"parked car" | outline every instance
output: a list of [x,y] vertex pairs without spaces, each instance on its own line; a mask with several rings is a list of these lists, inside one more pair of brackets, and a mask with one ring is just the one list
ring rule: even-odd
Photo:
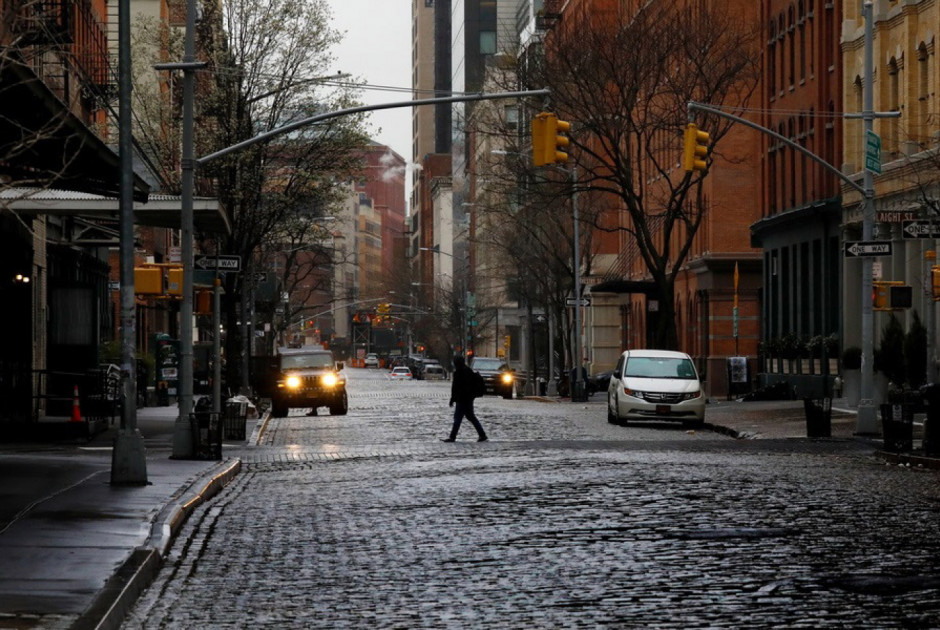
[[484,378],[486,386],[486,393],[499,395],[506,399],[512,399],[515,381],[515,375],[503,359],[492,357],[474,357],[470,367]]
[[377,354],[373,353],[368,353],[364,360],[364,366],[368,368],[372,367],[379,368],[379,360]]
[[614,370],[608,370],[606,371],[600,372],[590,377],[587,382],[587,390],[589,395],[599,392],[607,392],[609,388],[609,384]]
[[389,374],[389,379],[394,380],[413,380],[413,376],[411,371],[408,367],[402,366],[394,367]]
[[316,408],[324,406],[329,407],[330,415],[346,415],[348,410],[348,400],[346,390],[346,378],[340,373],[344,366],[342,362],[335,362],[331,352],[320,347],[311,348],[279,348],[278,353],[279,367],[276,378],[276,386],[272,395],[272,415],[279,417],[287,416],[290,407],[309,407],[313,409],[312,415],[316,415]]
[[625,423],[630,420],[661,420],[682,421],[700,427],[704,422],[706,402],[699,377],[693,361],[686,353],[656,350],[630,350],[622,353],[612,374],[608,388],[607,408],[608,422],[618,424]]
[[446,380],[447,376],[446,372],[441,364],[437,363],[430,363],[425,365],[421,375],[424,380]]

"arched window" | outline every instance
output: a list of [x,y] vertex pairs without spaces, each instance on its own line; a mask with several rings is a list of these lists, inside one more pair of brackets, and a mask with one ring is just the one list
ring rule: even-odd
[[[864,125],[853,125],[857,131],[855,145],[852,154],[854,156],[856,169],[860,171],[864,162],[863,154],[864,146]],[[863,101],[864,85],[861,77],[857,75],[854,82],[855,110],[856,113],[862,113],[864,106]]]
[[786,40],[785,16],[781,13],[778,17],[778,38],[779,62],[779,91],[781,95],[786,85],[786,66],[785,62]]
[[796,44],[795,37],[796,31],[794,21],[794,10],[792,6],[788,9],[788,22],[787,26],[788,40],[788,66],[787,70],[788,74],[788,85],[792,88],[795,81],[795,52]]
[[813,0],[809,0],[808,3],[807,24],[808,60],[810,77],[813,77],[815,73],[815,47],[814,28],[815,24],[814,5]]
[[[898,111],[900,106],[900,68],[896,58],[891,58],[888,64],[889,87],[888,90],[888,106],[890,111]],[[896,120],[892,119],[884,119],[886,131],[885,135],[885,150],[894,153],[899,152],[898,137],[898,125]]]
[[769,95],[772,100],[775,96],[776,86],[776,30],[775,23],[772,19],[768,26],[768,45],[767,58],[768,62],[767,75],[769,77],[768,86]]
[[917,107],[917,116],[916,125],[918,129],[917,136],[918,141],[925,144],[929,141],[930,135],[929,94],[929,64],[927,47],[925,43],[921,42],[917,49],[917,58],[918,78],[917,96],[918,100]]
[[804,5],[803,0],[799,0],[798,11],[799,53],[799,77],[801,82],[805,80],[806,72],[806,39]]

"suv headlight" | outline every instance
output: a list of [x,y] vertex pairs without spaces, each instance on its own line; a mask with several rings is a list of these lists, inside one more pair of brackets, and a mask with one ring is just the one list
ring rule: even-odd
[[293,375],[287,377],[285,382],[287,387],[291,389],[298,389],[301,385],[301,381],[300,377]]
[[698,398],[702,395],[700,390],[695,390],[697,391],[685,393],[683,396],[683,400],[693,400]]
[[324,386],[332,388],[337,384],[339,379],[335,373],[327,373],[321,377],[321,382]]

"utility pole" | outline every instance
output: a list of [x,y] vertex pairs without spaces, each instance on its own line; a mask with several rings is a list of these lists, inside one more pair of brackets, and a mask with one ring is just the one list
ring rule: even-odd
[[576,303],[574,309],[575,329],[574,350],[575,356],[573,361],[574,373],[571,385],[571,402],[580,402],[584,400],[583,394],[585,385],[582,379],[581,334],[581,271],[580,248],[579,212],[577,200],[577,185],[578,179],[577,166],[572,166],[570,173],[572,189],[571,195],[573,222],[574,291]]
[[130,0],[119,0],[119,90],[120,224],[120,326],[123,385],[123,400],[120,429],[115,439],[112,455],[111,484],[147,485],[146,457],[143,439],[137,427],[136,404],[137,399],[136,348],[136,310],[134,272],[133,164],[132,155],[131,92]]
[[174,426],[172,457],[176,459],[187,459],[195,455],[190,417],[193,406],[193,278],[194,256],[193,246],[194,226],[194,183],[195,179],[194,124],[195,71],[206,64],[195,61],[195,21],[196,9],[195,0],[187,0],[184,42],[184,57],[182,63],[156,64],[154,68],[160,70],[183,70],[182,150],[181,169],[181,210],[180,225],[181,239],[182,291],[180,309],[180,353],[178,399],[178,416]]
[[[861,299],[862,315],[861,319],[862,349],[860,396],[856,427],[856,434],[877,434],[877,421],[873,400],[873,323],[872,282],[873,259],[869,257],[862,257],[862,276]],[[873,130],[874,111],[873,102],[873,3],[869,0],[863,0],[862,12],[865,22],[864,45],[863,120],[866,139]],[[874,184],[872,172],[866,167],[863,171],[863,242],[872,240],[875,215],[874,200]]]

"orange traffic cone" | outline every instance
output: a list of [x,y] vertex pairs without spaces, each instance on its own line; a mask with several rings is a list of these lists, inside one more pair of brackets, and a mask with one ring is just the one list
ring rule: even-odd
[[74,387],[72,412],[70,419],[71,422],[81,422],[80,404],[79,399],[79,389],[76,384]]

